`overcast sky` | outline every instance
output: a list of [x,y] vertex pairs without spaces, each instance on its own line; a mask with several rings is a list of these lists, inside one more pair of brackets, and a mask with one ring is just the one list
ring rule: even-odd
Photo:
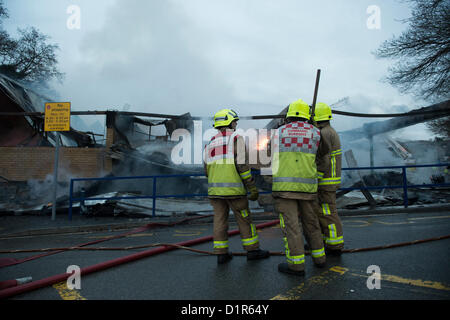
[[[222,107],[231,107],[241,115],[276,114],[286,105],[299,98],[312,103],[316,69],[322,69],[318,100],[331,104],[344,97],[350,97],[349,103],[340,107],[340,110],[359,112],[401,112],[428,105],[408,95],[400,95],[396,89],[381,81],[393,61],[376,59],[373,53],[383,41],[401,33],[407,26],[399,21],[410,16],[410,10],[406,2],[391,0],[336,0],[314,1],[292,0],[94,0],[5,0],[10,17],[4,27],[14,36],[18,27],[34,26],[51,37],[50,42],[59,44],[59,69],[66,74],[64,84],[54,86],[63,101],[72,101],[72,110],[122,110],[126,103],[131,111],[178,114],[189,112],[197,116],[211,116]],[[335,125],[340,131],[360,126],[361,120],[336,117]],[[80,28],[69,29],[67,22],[75,16],[67,10],[74,5],[80,10]],[[423,125],[419,125],[420,130],[411,130],[414,138],[422,138],[429,134]],[[367,11],[370,6],[376,6],[380,14],[377,21],[374,11]],[[367,21],[372,26],[379,20],[379,28],[368,28]]]

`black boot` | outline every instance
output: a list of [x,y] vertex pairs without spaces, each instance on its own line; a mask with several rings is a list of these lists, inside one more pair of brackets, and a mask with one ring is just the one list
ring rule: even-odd
[[217,257],[217,263],[219,264],[223,264],[227,262],[233,258],[232,254],[233,253],[229,252],[225,254],[219,254]]
[[335,256],[341,256],[342,252],[342,250],[340,249],[333,249],[325,248],[325,251],[326,255]]
[[314,261],[314,265],[318,268],[324,268],[326,266],[326,262],[320,263],[315,263]]
[[247,260],[252,260],[263,259],[269,257],[270,255],[269,251],[258,249],[256,250],[248,251],[247,254]]
[[278,266],[278,271],[280,272],[289,274],[299,276],[303,276],[305,275],[305,271],[297,271],[290,269],[287,263],[280,263]]

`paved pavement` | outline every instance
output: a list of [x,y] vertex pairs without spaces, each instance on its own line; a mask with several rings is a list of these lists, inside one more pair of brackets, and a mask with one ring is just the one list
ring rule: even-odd
[[[117,216],[109,216],[89,217],[74,213],[70,221],[66,212],[57,214],[55,220],[51,220],[50,212],[46,215],[29,214],[5,215],[0,215],[0,237],[23,236],[66,233],[108,230],[109,231],[133,228],[145,225],[154,222],[170,223],[179,221],[186,218],[198,216],[199,215],[189,215],[181,213],[182,209],[179,214],[172,215],[158,215],[155,217],[143,215],[136,217],[127,217],[123,215]],[[450,204],[439,204],[435,205],[421,205],[411,206],[406,209],[402,206],[394,207],[380,207],[375,209],[365,208],[348,210],[344,209],[339,210],[340,216],[353,216],[402,213],[441,212],[450,212]],[[277,216],[269,212],[253,212],[255,220],[268,219],[276,219]],[[201,215],[212,215],[213,211],[208,212],[206,211]]]
[[[448,266],[450,259],[450,239],[446,239],[396,248],[355,253],[345,253],[340,257],[328,257],[326,269],[315,268],[309,256],[306,260],[306,274],[304,278],[281,274],[277,270],[277,264],[284,261],[283,255],[274,255],[265,260],[247,262],[244,256],[235,256],[228,264],[218,266],[214,256],[182,250],[174,250],[81,276],[81,290],[67,290],[66,281],[10,297],[13,300],[63,300],[72,299],[107,300],[192,300],[197,302],[215,300],[348,300],[448,300],[450,296],[450,274]],[[158,220],[118,219],[104,217],[88,221],[80,218],[69,225],[59,216],[60,225],[56,226],[54,221],[29,228],[30,217],[10,217],[1,217],[0,250],[69,247],[118,235]],[[450,235],[450,210],[421,209],[417,212],[365,215],[346,215],[342,217],[346,249],[376,246]],[[74,265],[82,269],[104,262],[154,248],[128,250],[100,251],[75,250],[58,253],[15,265],[0,268],[0,281],[31,276],[34,281],[67,272],[68,267]],[[176,243],[211,235],[212,231],[211,217],[184,224],[151,228],[123,237],[94,244],[88,247],[125,247],[161,243]],[[279,226],[272,226],[259,230],[261,246],[273,252],[284,252]],[[41,253],[1,253],[0,259],[22,259]],[[230,237],[230,247],[233,252],[242,252],[239,235]],[[192,247],[200,250],[211,251],[213,245],[209,241]],[[270,220],[274,216],[260,214],[255,221],[256,225]],[[158,222],[174,222],[181,217],[161,217]],[[377,281],[369,268],[380,271],[382,281]],[[237,229],[236,223],[231,219],[230,230]],[[374,285],[374,289],[368,289],[368,283]]]

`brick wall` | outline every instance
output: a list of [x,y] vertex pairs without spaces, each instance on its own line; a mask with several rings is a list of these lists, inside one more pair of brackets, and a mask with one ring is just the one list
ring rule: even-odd
[[[54,165],[54,154],[55,148],[47,147],[0,147],[0,175],[9,180],[16,181],[25,181],[31,179],[43,180],[49,175],[53,175]],[[61,147],[59,156],[58,181],[67,181],[72,177],[101,177],[111,171],[111,159],[105,156],[105,148],[79,148]]]

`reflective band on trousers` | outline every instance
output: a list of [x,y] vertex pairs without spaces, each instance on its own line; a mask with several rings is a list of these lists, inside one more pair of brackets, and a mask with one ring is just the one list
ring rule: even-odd
[[337,232],[335,224],[330,224],[329,226],[328,224],[329,233],[329,237],[324,237],[327,244],[334,245],[340,244],[344,242],[343,237],[343,236],[338,237],[337,234]]
[[284,220],[282,214],[279,214],[280,224],[281,228],[285,228],[285,225]]
[[248,246],[259,243],[258,242],[258,236],[256,232],[256,228],[254,224],[250,224],[251,232],[251,236],[253,237],[249,238],[241,239],[243,246]]
[[335,177],[337,178],[326,178],[319,180],[319,185],[329,185],[340,184],[341,182],[341,178],[339,177]]
[[214,243],[214,248],[228,248],[228,240],[224,241],[216,241],[212,242]]
[[325,251],[323,247],[321,249],[313,250],[311,252],[312,257],[317,258],[324,256],[325,256]]
[[250,238],[242,239],[241,239],[243,246],[249,246],[255,244],[259,243],[258,242],[258,235],[255,236]]
[[273,182],[292,182],[296,183],[313,184],[317,184],[318,179],[314,179],[295,177],[273,177]]
[[305,259],[304,254],[296,256],[292,256],[290,255],[290,251],[288,246],[288,242],[286,237],[283,238],[283,239],[285,246],[285,252],[286,258],[288,263],[295,264],[301,264],[305,262]]
[[250,224],[251,228],[251,232],[252,236],[253,237],[257,236],[256,229],[255,225],[254,224]]
[[329,236],[331,239],[335,239],[337,236],[337,232],[335,224],[330,224],[329,226],[328,224],[329,232]]
[[218,188],[233,188],[244,187],[243,183],[208,183],[208,187],[211,188],[213,187]]
[[330,215],[331,213],[329,206],[330,205],[326,203],[322,203],[321,205],[322,207],[323,215]]
[[301,264],[305,262],[305,258],[304,254],[302,255],[295,256],[287,255],[286,253],[287,261],[288,263],[295,264]]
[[331,238],[324,237],[326,244],[332,245],[336,245],[344,243],[344,241],[343,236],[339,236],[341,237]]
[[241,178],[245,180],[251,178],[251,172],[249,169],[248,171],[241,173],[240,174]]

